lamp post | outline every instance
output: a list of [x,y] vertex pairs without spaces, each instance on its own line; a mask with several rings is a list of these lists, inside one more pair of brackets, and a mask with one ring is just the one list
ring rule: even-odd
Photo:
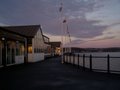
[[24,54],[24,63],[25,65],[28,61],[28,39],[26,38],[24,38],[24,42],[25,40],[24,45],[25,49]]
[[2,53],[3,51],[2,60],[4,68],[6,65],[6,58],[7,60],[6,55],[6,46],[7,48],[6,44],[7,46],[6,42],[6,38],[3,36],[1,39],[3,43],[3,48]]

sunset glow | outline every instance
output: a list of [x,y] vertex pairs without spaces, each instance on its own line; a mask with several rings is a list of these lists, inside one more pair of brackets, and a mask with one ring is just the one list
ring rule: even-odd
[[[75,47],[119,47],[120,45],[120,1],[118,0],[63,0],[63,12],[64,14],[67,18],[67,22],[69,27],[69,31],[71,36],[72,42],[68,44],[66,44],[66,46]],[[59,10],[60,4],[60,0],[30,0],[32,1],[26,0],[18,0],[20,1],[13,0],[5,1],[7,0],[2,0],[0,4],[0,24],[1,26],[6,25],[27,25],[38,24],[42,25],[43,30],[47,36],[49,36],[51,41],[61,41],[61,37],[62,33],[61,34],[60,18],[60,14]]]

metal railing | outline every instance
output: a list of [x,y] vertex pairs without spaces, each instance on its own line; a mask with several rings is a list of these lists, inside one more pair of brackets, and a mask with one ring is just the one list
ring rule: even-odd
[[[112,62],[111,64],[111,59],[116,59],[114,58],[120,59],[119,57],[114,57],[109,55],[109,54],[106,56],[93,56],[91,53],[89,56],[84,54],[83,55],[77,54],[66,53],[65,55],[64,53],[64,63],[68,63],[74,65],[76,65],[79,69],[81,66],[83,70],[89,69],[91,71],[100,71],[110,73],[115,72],[120,73],[120,65],[118,66],[119,68],[119,70],[112,70],[111,67]],[[105,63],[107,64],[103,66],[105,66],[104,69],[100,69],[102,68],[104,67],[96,68],[98,69],[92,67],[96,64],[94,63],[93,62],[93,58],[95,63],[95,60],[97,63],[96,59],[99,59],[97,58],[101,59],[101,62],[103,58],[104,59],[106,60],[102,63],[105,64]],[[88,64],[86,67],[86,62]],[[120,62],[120,61],[119,59],[119,64]],[[79,63],[82,62],[81,64]]]

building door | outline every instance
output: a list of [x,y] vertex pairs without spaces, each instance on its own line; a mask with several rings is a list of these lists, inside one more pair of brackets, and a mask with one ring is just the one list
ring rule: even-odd
[[11,52],[11,56],[12,54],[11,59],[11,63],[15,63],[15,47],[12,47]]
[[8,41],[7,44],[7,48],[6,52],[7,62],[8,66],[10,64],[14,64],[15,62],[15,42],[11,41]]

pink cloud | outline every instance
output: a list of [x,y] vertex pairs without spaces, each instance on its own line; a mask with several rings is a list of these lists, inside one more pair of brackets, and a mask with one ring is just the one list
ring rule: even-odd
[[92,41],[90,41],[82,43],[72,43],[71,46],[75,47],[88,48],[99,48],[112,47],[119,47],[120,45],[120,43],[118,39],[108,39],[104,40]]

